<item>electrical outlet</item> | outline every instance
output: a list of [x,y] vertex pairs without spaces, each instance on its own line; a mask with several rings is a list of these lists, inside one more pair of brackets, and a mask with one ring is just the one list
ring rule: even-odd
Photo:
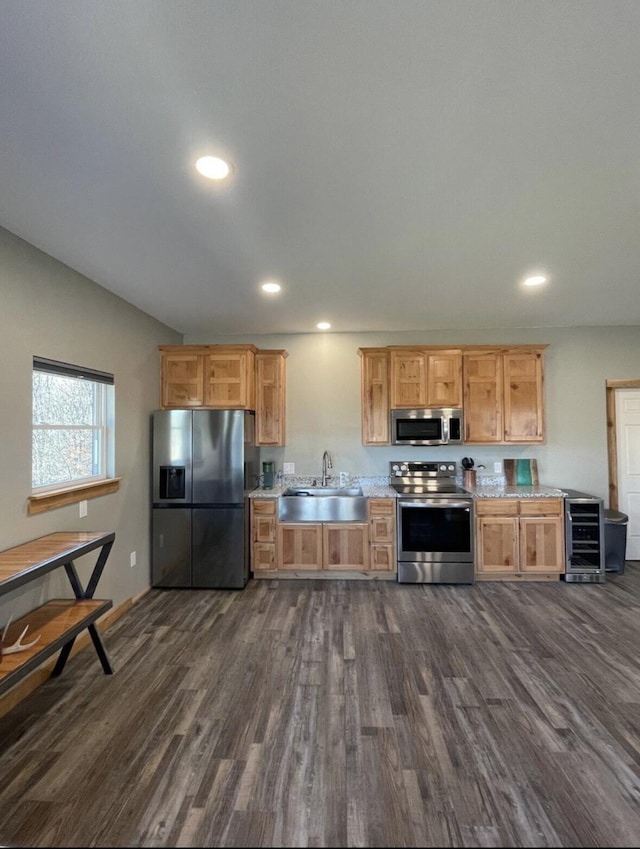
[[82,518],[86,517],[88,512],[88,507],[87,500],[83,500],[79,502],[79,517]]
[[291,475],[295,474],[295,462],[283,462],[283,474],[287,475]]
[[498,474],[502,473],[502,461],[495,461],[494,464],[494,473]]
[[130,567],[132,568],[136,566],[137,559],[137,555],[136,551],[132,551],[130,555]]

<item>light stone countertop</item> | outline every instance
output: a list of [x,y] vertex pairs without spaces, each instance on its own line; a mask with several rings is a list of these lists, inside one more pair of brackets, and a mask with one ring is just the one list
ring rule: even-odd
[[[364,497],[397,498],[397,492],[389,484],[389,476],[379,477],[366,477],[350,476],[348,486],[358,486],[362,487]],[[290,477],[286,478],[283,484],[269,489],[256,489],[248,493],[249,498],[279,498],[287,487],[297,487],[312,486],[315,479],[310,477]]]
[[[560,489],[541,484],[531,485],[507,485],[498,479],[493,479],[478,483],[475,488],[466,490],[476,499],[497,498],[527,498],[564,497],[568,494]],[[351,476],[348,486],[361,486],[365,497],[397,498],[399,493],[388,484],[388,477],[370,478]],[[291,487],[313,486],[313,478],[290,477],[280,486],[275,486],[271,489],[256,489],[249,493],[249,498],[276,498],[281,496],[286,488]]]
[[535,485],[501,485],[477,485],[473,490],[469,490],[475,498],[532,498],[555,497],[564,497],[566,494],[563,490],[539,484]]

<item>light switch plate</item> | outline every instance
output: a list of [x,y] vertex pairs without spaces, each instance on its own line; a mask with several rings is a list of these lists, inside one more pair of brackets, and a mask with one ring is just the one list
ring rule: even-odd
[[83,500],[79,502],[79,517],[82,518],[86,517],[88,512],[88,507],[87,500]]
[[283,474],[287,475],[291,475],[295,474],[295,462],[283,462]]
[[494,473],[498,474],[502,473],[502,461],[495,461],[494,464]]

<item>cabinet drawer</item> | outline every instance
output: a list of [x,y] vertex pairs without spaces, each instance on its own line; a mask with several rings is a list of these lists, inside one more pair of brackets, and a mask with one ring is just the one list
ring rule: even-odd
[[395,515],[396,505],[396,499],[392,498],[369,498],[369,514],[371,517],[379,515]]
[[518,500],[515,498],[489,498],[487,499],[476,499],[475,504],[475,511],[477,516],[518,516]]
[[529,500],[520,500],[520,515],[525,516],[560,516],[563,512],[563,500],[559,498],[537,498]]
[[252,506],[253,514],[257,516],[276,516],[276,499],[252,499]]

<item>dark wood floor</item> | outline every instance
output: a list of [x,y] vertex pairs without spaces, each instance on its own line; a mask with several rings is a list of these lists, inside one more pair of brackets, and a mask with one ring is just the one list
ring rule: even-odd
[[106,633],[105,640],[116,673],[105,677],[91,647],[70,660],[62,677],[50,680],[0,721],[0,844],[16,847],[255,846],[285,847],[480,846],[638,846],[640,839],[640,562],[599,586],[552,583],[482,583],[471,586],[442,586],[335,580],[252,581],[244,591],[152,591]]

